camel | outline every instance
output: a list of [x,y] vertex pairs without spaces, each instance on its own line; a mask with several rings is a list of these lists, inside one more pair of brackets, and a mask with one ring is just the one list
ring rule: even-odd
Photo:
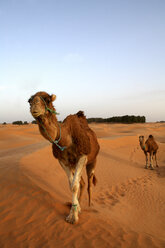
[[149,135],[149,136],[145,143],[144,142],[144,136],[139,136],[139,140],[142,151],[143,150],[146,157],[146,164],[145,168],[148,169],[148,152],[150,156],[150,169],[154,170],[153,163],[153,156],[155,156],[156,167],[158,167],[156,154],[158,149],[158,146],[154,139],[155,138],[151,135]]
[[[92,182],[95,186],[97,181],[95,174],[94,175],[96,164],[96,158],[99,152],[100,147],[99,146],[95,132],[89,128],[86,118],[84,115],[83,111],[80,111],[76,114],[67,116],[63,122],[61,123],[58,122],[56,117],[57,113],[53,105],[53,101],[57,98],[54,94],[50,95],[45,92],[38,92],[32,96],[28,101],[30,105],[30,111],[33,117],[36,119],[41,135],[52,143],[52,149],[54,157],[58,160],[62,168],[63,168],[67,175],[69,182],[70,189],[72,193],[72,200],[70,212],[66,219],[67,222],[73,224],[78,222],[79,216],[78,216],[81,211],[80,203],[84,189],[85,183],[82,176],[82,171],[85,166],[88,180],[88,185],[89,207],[91,204],[91,192]],[[80,190],[79,199],[78,194]]]

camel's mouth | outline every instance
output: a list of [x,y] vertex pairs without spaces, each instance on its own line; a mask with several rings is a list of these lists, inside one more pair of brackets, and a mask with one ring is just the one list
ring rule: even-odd
[[39,117],[39,116],[43,114],[41,113],[36,111],[32,111],[34,112],[31,112],[32,116],[35,118]]

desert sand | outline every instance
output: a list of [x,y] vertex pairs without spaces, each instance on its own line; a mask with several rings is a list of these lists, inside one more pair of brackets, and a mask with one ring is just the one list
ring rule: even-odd
[[[82,211],[78,224],[72,225],[65,222],[65,218],[69,213],[69,209],[65,202],[71,201],[71,196],[66,175],[56,159],[53,157],[51,144],[40,135],[37,125],[30,124],[25,126],[3,125],[0,126],[0,248],[29,248],[80,247],[97,248],[108,247],[115,248],[120,247],[125,248],[142,247],[140,248],[165,247],[165,124],[161,123],[148,123],[144,124],[90,124],[91,128],[96,132],[101,149],[98,158],[96,170],[96,176],[98,180],[98,184],[93,188],[92,205],[89,209],[88,204],[87,190],[84,194],[81,205]],[[159,167],[152,171],[144,169],[145,161],[145,156],[139,145],[138,136],[143,134],[146,139],[150,133],[154,136],[159,146],[158,155],[157,154]],[[82,176],[86,179],[85,168]]]

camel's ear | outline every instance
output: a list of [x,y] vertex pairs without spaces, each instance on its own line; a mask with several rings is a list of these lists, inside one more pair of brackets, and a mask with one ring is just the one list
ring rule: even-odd
[[56,95],[52,94],[51,96],[51,100],[52,102],[55,101],[56,97]]
[[30,104],[32,102],[33,98],[33,96],[31,96],[28,101]]

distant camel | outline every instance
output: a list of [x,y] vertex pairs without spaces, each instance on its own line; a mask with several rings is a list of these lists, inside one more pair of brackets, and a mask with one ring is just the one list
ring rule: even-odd
[[143,150],[146,157],[146,164],[145,168],[147,169],[148,167],[148,152],[150,155],[150,169],[154,169],[153,164],[153,156],[155,156],[156,166],[157,167],[158,167],[156,154],[158,149],[158,146],[154,139],[155,138],[151,135],[149,135],[149,136],[145,143],[144,142],[144,136],[139,136],[139,140],[142,151]]
[[[86,169],[88,180],[88,184],[89,206],[91,203],[91,189],[92,183],[96,186],[96,176],[94,175],[94,171],[96,164],[96,158],[98,154],[100,148],[95,134],[89,127],[86,119],[83,112],[81,111],[74,115],[70,115],[61,123],[58,122],[56,116],[57,113],[54,108],[52,102],[56,99],[56,95],[50,95],[45,92],[38,92],[29,99],[30,106],[30,110],[32,115],[36,120],[39,127],[40,133],[48,140],[52,143],[53,154],[58,160],[60,164],[66,173],[68,177],[70,188],[72,192],[72,201],[70,213],[66,220],[68,222],[72,224],[78,222],[78,214],[81,210],[79,202],[80,202],[84,189],[85,183],[81,175],[84,167],[86,167]],[[79,186],[80,188],[80,195],[78,200],[78,196]]]

